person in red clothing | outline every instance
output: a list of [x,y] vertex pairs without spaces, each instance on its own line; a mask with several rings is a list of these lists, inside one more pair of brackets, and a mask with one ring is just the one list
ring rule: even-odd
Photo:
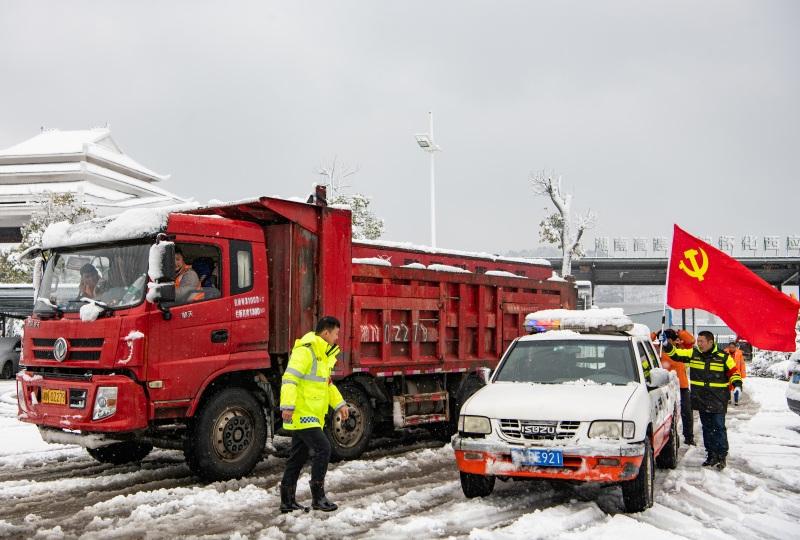
[[[681,417],[683,429],[684,443],[688,445],[694,445],[693,424],[693,415],[689,380],[684,363],[672,360],[666,353],[662,351],[661,356],[661,362],[663,367],[668,370],[675,372],[678,378],[680,386]],[[694,345],[695,341],[693,336],[685,330],[676,331],[668,328],[665,332],[668,338],[674,340],[678,348],[691,349]]]
[[[736,342],[731,341],[726,348],[726,352],[733,358],[736,363],[737,368],[742,379],[746,378],[746,366],[743,353],[738,347]],[[729,389],[732,393],[732,398],[734,406],[738,406],[741,392],[736,392],[734,386],[729,386]]]

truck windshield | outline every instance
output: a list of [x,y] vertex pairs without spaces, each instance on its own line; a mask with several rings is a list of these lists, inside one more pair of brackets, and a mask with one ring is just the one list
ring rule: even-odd
[[543,340],[539,341],[519,341],[509,353],[495,377],[495,381],[506,382],[525,382],[549,384],[559,384],[582,381],[604,384],[624,385],[632,381],[638,381],[638,372],[630,345],[627,341],[593,340]]
[[148,263],[149,244],[118,246],[103,246],[56,251],[48,261],[42,281],[34,311],[38,313],[52,312],[57,310],[66,312],[77,311],[89,301],[93,300],[99,304],[112,309],[132,306],[142,302],[146,287]]

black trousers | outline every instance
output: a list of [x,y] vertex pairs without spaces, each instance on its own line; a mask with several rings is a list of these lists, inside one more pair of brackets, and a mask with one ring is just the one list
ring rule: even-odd
[[331,455],[331,448],[330,443],[320,427],[292,431],[292,443],[282,482],[286,485],[295,485],[309,456],[310,451],[312,455],[311,482],[320,482],[324,481]]
[[683,435],[685,440],[693,440],[693,414],[690,390],[687,388],[680,388],[681,405],[680,410],[683,428]]
[[726,413],[715,413],[700,411],[699,415],[702,426],[703,433],[704,445],[708,453],[724,458],[726,457],[729,449],[725,421]]

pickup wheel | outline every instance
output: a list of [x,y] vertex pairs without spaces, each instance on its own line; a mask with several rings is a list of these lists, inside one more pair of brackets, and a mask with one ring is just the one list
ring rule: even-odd
[[261,406],[251,393],[241,388],[229,388],[216,393],[205,402],[192,420],[184,445],[184,454],[191,471],[204,480],[213,481],[240,478],[250,473],[261,459],[266,443],[266,421]]
[[352,383],[346,383],[340,386],[341,393],[350,411],[350,416],[345,422],[341,422],[337,414],[331,414],[324,430],[331,444],[332,454],[332,460],[337,461],[344,459],[354,459],[360,456],[367,447],[374,428],[374,416],[372,406],[368,397],[359,385]]
[[679,442],[677,426],[677,410],[673,415],[668,441],[662,449],[660,453],[656,458],[656,464],[659,468],[666,469],[675,469],[678,462],[678,456]]
[[152,444],[133,441],[124,441],[97,448],[87,448],[87,452],[98,462],[119,465],[134,462],[139,462],[149,454],[153,448]]
[[622,483],[623,500],[627,512],[639,512],[651,507],[653,503],[654,471],[653,460],[653,450],[648,436],[645,440],[645,447],[644,456],[637,476],[635,479]]
[[495,485],[496,478],[493,476],[485,476],[462,472],[460,472],[460,480],[463,493],[467,498],[486,497],[492,493]]
[[2,370],[0,373],[0,378],[5,379],[9,379],[13,378],[14,373],[13,372],[13,362],[7,360],[3,365]]

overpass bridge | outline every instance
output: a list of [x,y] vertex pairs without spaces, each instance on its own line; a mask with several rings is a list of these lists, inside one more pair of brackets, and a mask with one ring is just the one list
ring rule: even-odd
[[[572,261],[572,272],[576,280],[586,280],[592,283],[593,288],[600,285],[665,285],[668,258],[626,258],[604,257],[589,257]],[[787,285],[800,285],[800,257],[774,257],[737,257],[736,259],[769,283],[779,289]],[[562,258],[548,258],[554,270],[561,274]]]

